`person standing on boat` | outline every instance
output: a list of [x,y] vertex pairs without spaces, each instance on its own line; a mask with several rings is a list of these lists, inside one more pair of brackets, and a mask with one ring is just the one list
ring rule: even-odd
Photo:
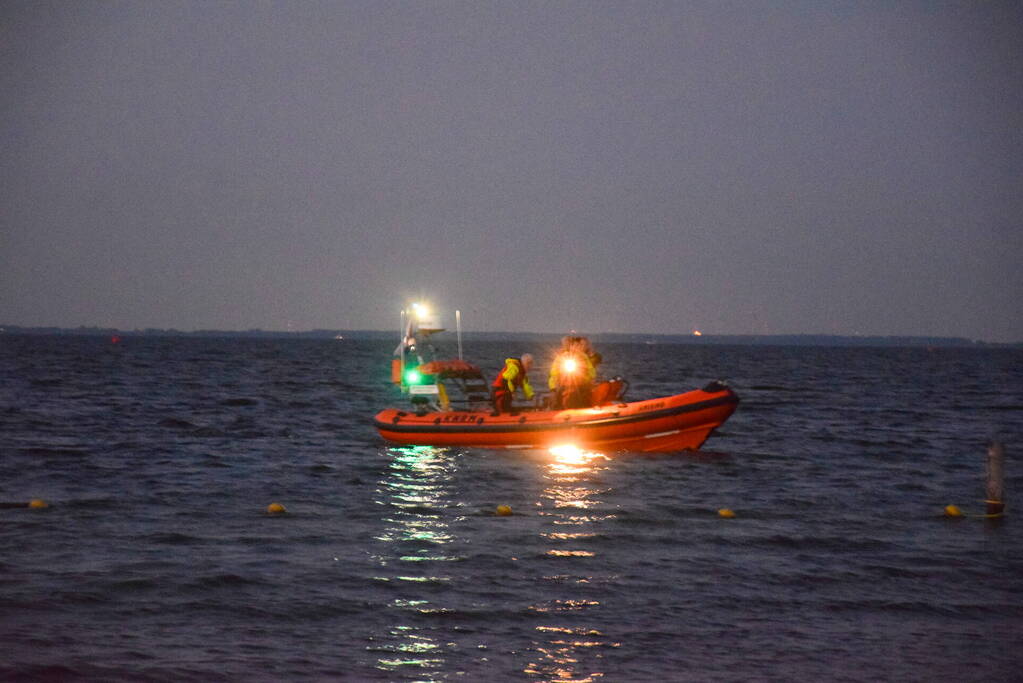
[[527,353],[518,358],[507,358],[502,369],[495,378],[491,385],[491,393],[495,416],[503,412],[510,412],[512,407],[512,400],[516,389],[520,388],[526,400],[531,400],[535,393],[529,382],[528,373],[533,363],[533,356]]
[[592,399],[592,389],[596,374],[591,348],[587,339],[583,337],[566,337],[563,341],[562,347],[555,358],[549,374],[548,386],[552,394],[553,409],[581,408],[590,407]]
[[593,376],[590,381],[595,383],[597,374],[597,369],[603,360],[603,355],[594,350],[590,340],[586,337],[575,337],[580,351],[586,355],[593,369]]

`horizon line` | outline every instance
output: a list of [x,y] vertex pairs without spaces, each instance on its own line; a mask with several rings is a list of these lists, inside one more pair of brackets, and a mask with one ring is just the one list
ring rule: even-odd
[[[0,324],[0,334],[15,333],[45,335],[90,336],[114,334],[132,336],[223,336],[227,337],[252,336],[324,338],[346,334],[353,335],[392,336],[396,331],[382,329],[312,328],[304,330],[276,330],[259,328],[237,329],[198,328],[190,330],[150,327],[128,329],[96,325],[81,325],[73,327],[55,326],[33,326]],[[718,333],[694,332],[591,332],[585,336],[609,338],[618,337],[683,340],[695,343],[727,339],[807,339],[864,341],[913,342],[921,344],[942,342],[946,344],[1012,346],[1023,345],[1023,341],[1007,342],[996,342],[954,335],[918,334],[880,334],[801,332],[773,333]],[[505,331],[491,331],[471,330],[463,331],[463,335],[478,337],[518,336],[551,337],[564,336],[562,332]],[[453,334],[455,330],[444,330]]]

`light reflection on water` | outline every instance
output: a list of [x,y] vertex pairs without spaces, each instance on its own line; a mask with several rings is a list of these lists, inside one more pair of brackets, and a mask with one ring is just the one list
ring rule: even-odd
[[603,649],[620,647],[597,629],[586,627],[588,612],[601,609],[601,601],[583,595],[589,583],[607,578],[599,556],[593,549],[578,546],[596,536],[599,523],[616,517],[613,513],[603,511],[605,503],[600,497],[609,490],[597,484],[600,473],[607,469],[609,459],[602,454],[589,452],[570,446],[561,446],[550,449],[551,460],[544,465],[545,486],[540,503],[540,514],[549,526],[540,533],[550,546],[545,555],[557,563],[558,572],[542,577],[553,586],[560,597],[535,603],[529,608],[539,617],[531,650],[537,655],[525,666],[524,673],[535,679],[557,683],[588,683],[604,678],[600,663]]
[[443,572],[444,563],[464,559],[451,552],[452,534],[441,512],[457,503],[451,499],[450,473],[458,464],[446,448],[421,447],[390,448],[390,465],[377,490],[376,503],[388,508],[382,518],[386,526],[376,539],[382,543],[383,553],[374,557],[383,574],[376,579],[403,595],[390,602],[396,621],[384,638],[367,649],[377,653],[377,668],[391,673],[413,669],[417,680],[432,681],[441,678],[445,662],[445,647],[429,630],[412,624],[414,616],[443,613],[448,610],[426,598],[429,586],[442,586],[453,580]]
[[[458,475],[465,453],[432,447],[389,448],[388,468],[377,488],[375,502],[382,507],[382,528],[375,537],[379,544],[374,560],[380,574],[375,578],[395,595],[388,603],[389,627],[376,635],[367,649],[375,659],[375,667],[398,680],[441,681],[455,674],[449,665],[464,655],[446,630],[429,626],[424,617],[458,614],[457,594],[464,590],[466,577],[450,570],[456,561],[465,559],[463,545],[455,540],[466,517],[450,513],[461,505]],[[606,455],[559,447],[536,463],[541,485],[536,503],[537,514],[530,533],[539,534],[543,558],[531,580],[536,582],[536,598],[522,605],[533,634],[521,644],[521,671],[531,680],[558,683],[582,683],[603,679],[605,653],[622,645],[596,627],[595,613],[605,608],[604,585],[615,580],[593,539],[605,532],[601,525],[618,516],[605,500],[608,489],[600,480],[611,464]],[[517,649],[511,641],[490,643],[490,647]]]

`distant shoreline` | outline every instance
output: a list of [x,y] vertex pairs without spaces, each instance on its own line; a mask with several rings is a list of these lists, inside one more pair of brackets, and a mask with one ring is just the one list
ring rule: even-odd
[[[883,347],[1023,348],[1023,342],[1009,343],[989,342],[958,337],[909,336],[870,336],[803,334],[757,335],[701,335],[621,333],[594,333],[589,335],[592,340],[602,343],[635,343],[685,345]],[[396,338],[395,331],[367,330],[339,330],[317,329],[305,331],[272,331],[253,329],[243,331],[221,330],[207,330],[185,331],[153,328],[130,330],[85,326],[74,328],[46,327],[27,327],[11,325],[0,325],[0,336],[98,336],[127,338],[141,337],[240,338],[267,339],[316,339],[379,340]],[[560,338],[558,334],[515,332],[463,332],[465,341],[548,341]]]

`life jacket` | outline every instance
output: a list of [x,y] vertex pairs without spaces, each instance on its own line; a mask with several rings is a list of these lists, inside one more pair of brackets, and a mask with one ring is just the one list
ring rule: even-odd
[[[505,392],[514,393],[516,387],[521,386],[526,391],[525,387],[529,385],[525,369],[519,358],[507,358],[504,365],[491,384],[491,387],[494,392]],[[515,378],[511,381],[507,380],[504,375],[508,370],[510,365],[518,371]]]

